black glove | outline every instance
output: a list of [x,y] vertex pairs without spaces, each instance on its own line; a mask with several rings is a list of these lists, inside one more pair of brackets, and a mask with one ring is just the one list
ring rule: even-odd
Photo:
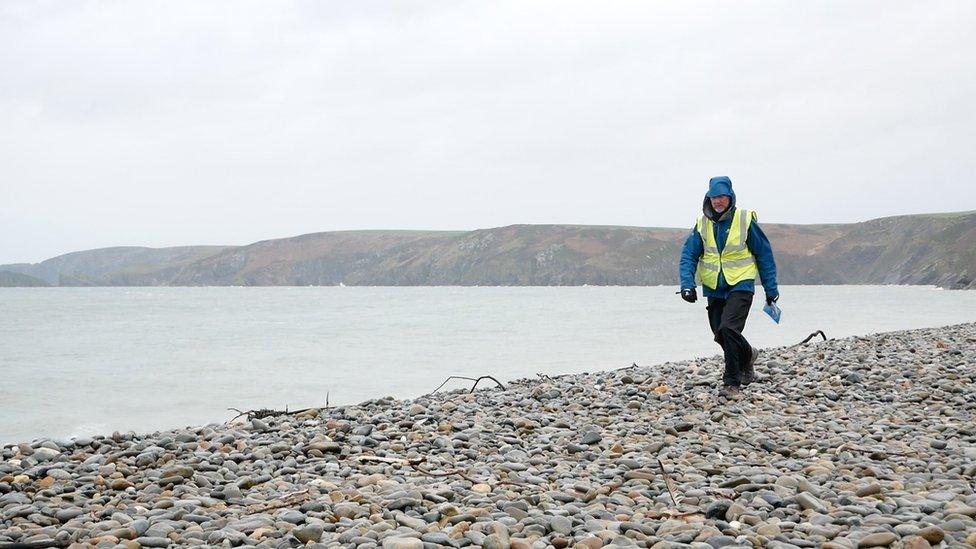
[[680,293],[682,298],[689,303],[693,303],[697,301],[697,292],[695,288],[691,288],[689,289],[682,289]]
[[779,298],[779,294],[778,293],[774,295],[767,295],[766,298],[766,303],[767,305],[771,305],[776,302],[777,302]]

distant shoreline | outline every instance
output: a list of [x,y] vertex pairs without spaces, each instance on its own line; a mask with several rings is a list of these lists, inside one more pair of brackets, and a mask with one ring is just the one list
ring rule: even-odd
[[[677,284],[678,258],[689,229],[567,225],[514,225],[473,231],[335,231],[262,241],[243,246],[193,246],[166,248],[115,247],[69,253],[38,263],[0,265],[0,286],[330,286],[344,284],[348,286],[549,286],[614,285],[635,286]],[[976,212],[889,217],[851,224],[800,225],[764,224],[763,228],[773,245],[781,284],[884,284],[933,285],[954,289],[976,288],[976,253],[972,253],[976,226]]]

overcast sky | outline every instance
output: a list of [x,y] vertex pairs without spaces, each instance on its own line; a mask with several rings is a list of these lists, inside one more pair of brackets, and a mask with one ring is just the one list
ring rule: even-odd
[[0,263],[41,260],[70,251],[118,245],[238,244],[317,231],[355,229],[476,229],[519,223],[557,223],[692,227],[709,176],[731,175],[741,205],[758,210],[761,222],[853,222],[894,214],[976,210],[976,2],[570,2],[566,1],[266,2],[10,1],[0,4]]

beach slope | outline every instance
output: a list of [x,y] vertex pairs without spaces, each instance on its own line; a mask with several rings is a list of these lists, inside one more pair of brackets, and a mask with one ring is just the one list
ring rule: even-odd
[[764,350],[756,367],[761,379],[736,400],[720,400],[715,393],[722,369],[719,357],[596,373],[517,380],[502,390],[484,383],[473,394],[461,389],[406,401],[379,399],[357,405],[141,435],[131,433],[63,442],[45,441],[3,447],[0,463],[0,543],[94,544],[152,547],[200,545],[286,547],[307,545],[403,548],[482,546],[493,548],[634,547],[891,547],[976,546],[976,323],[882,334]]

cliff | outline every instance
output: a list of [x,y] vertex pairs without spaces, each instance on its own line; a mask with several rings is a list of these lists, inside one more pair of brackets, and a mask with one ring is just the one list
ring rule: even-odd
[[[237,246],[204,246],[155,249],[123,247],[76,252],[35,264],[0,265],[3,270],[33,277],[54,285],[190,285],[585,285],[642,285],[677,284],[677,259],[689,229],[564,225],[517,225],[472,231],[349,231],[316,233]],[[776,252],[781,284],[922,284],[964,289],[976,287],[976,212],[891,217],[850,224],[812,225],[762,224]]]

